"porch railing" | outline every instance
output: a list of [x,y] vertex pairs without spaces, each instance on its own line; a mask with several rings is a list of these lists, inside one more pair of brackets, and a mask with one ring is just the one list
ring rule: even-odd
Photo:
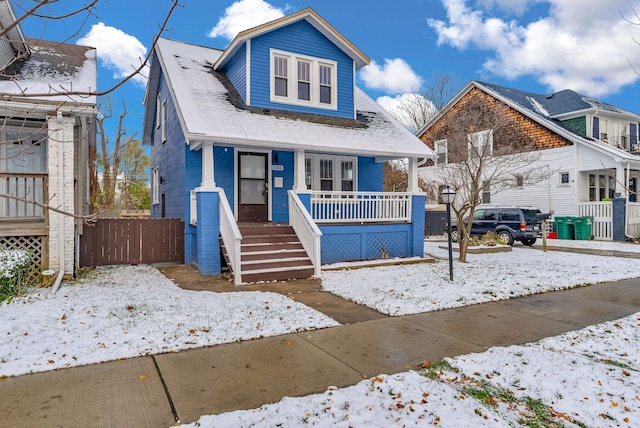
[[340,192],[312,191],[311,196],[311,206],[310,215],[316,223],[372,222],[411,222],[411,193],[403,192]]
[[13,196],[15,198],[4,196],[0,197],[0,219],[5,220],[45,220],[45,212],[44,208],[33,203],[34,202],[42,204],[48,201],[48,176],[45,174],[14,174],[2,173],[0,176],[0,193]]
[[594,239],[601,240],[613,240],[612,227],[612,204],[609,200],[604,202],[584,202],[578,203],[578,217],[584,217],[588,216],[593,217],[592,232]]
[[295,232],[313,264],[315,277],[320,277],[321,271],[321,239],[322,233],[309,214],[296,193],[290,190],[288,191],[289,207],[289,222]]
[[220,231],[225,247],[234,278],[234,284],[238,285],[242,283],[241,266],[241,244],[242,236],[234,217],[224,190],[220,188],[219,195],[220,200],[219,204],[220,226]]
[[640,203],[627,202],[627,230],[626,232],[629,237],[635,238],[640,237]]

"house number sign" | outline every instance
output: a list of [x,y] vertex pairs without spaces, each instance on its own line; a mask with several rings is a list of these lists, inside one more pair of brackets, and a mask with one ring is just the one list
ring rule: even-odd
[[272,165],[272,171],[282,171],[284,170],[284,166],[282,165]]

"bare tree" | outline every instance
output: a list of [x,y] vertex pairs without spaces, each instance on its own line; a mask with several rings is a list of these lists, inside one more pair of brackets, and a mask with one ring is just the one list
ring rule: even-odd
[[391,113],[394,117],[406,126],[413,132],[420,130],[436,113],[442,109],[452,96],[457,88],[457,77],[451,73],[436,71],[433,76],[425,91],[421,94],[405,94],[400,97],[398,106]]
[[509,115],[508,107],[502,105],[490,97],[477,97],[467,96],[438,122],[438,126],[429,130],[427,143],[446,139],[448,163],[435,166],[440,185],[449,185],[457,192],[452,208],[456,216],[460,250],[459,261],[466,261],[467,249],[470,237],[471,221],[464,221],[472,218],[477,206],[483,202],[483,196],[500,192],[506,189],[534,184],[548,178],[550,172],[545,168],[538,168],[533,165],[541,156],[537,142],[524,131],[518,122]]

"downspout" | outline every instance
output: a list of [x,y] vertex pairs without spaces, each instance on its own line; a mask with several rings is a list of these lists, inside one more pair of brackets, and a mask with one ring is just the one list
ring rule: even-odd
[[[58,213],[59,217],[59,256],[60,270],[52,289],[51,293],[55,294],[59,288],[64,274],[64,240],[63,238],[65,222],[65,217],[63,213]],[[61,207],[64,211],[64,165],[63,159],[64,152],[62,139],[58,138],[58,193]],[[62,115],[60,111],[58,111],[57,116],[60,126],[62,126]],[[59,128],[57,132],[61,132]]]

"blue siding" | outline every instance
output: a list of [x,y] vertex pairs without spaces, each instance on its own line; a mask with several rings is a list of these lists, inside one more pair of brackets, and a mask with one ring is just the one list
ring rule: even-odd
[[[159,78],[159,92],[161,99],[166,100],[167,110],[167,121],[166,126],[167,138],[166,142],[162,143],[160,132],[161,130],[154,125],[151,152],[151,169],[159,167],[159,175],[164,180],[159,186],[160,202],[164,193],[165,201],[165,218],[178,218],[185,220],[188,214],[187,209],[188,203],[185,195],[186,177],[187,173],[186,154],[188,147],[179,122],[172,99],[168,90],[166,81],[162,74]],[[151,206],[151,216],[155,218],[161,217],[161,203]]]
[[358,157],[358,191],[366,191],[381,192],[383,189],[383,163],[376,163],[374,158],[370,157]]
[[[288,190],[293,188],[294,182],[294,152],[288,151],[272,151],[272,165],[283,165],[283,171],[272,171],[271,179],[272,197],[272,222],[288,222]],[[283,177],[283,188],[274,188],[275,177]]]
[[243,45],[228,62],[224,70],[227,76],[235,88],[246,103],[246,44]]
[[234,207],[234,149],[230,147],[222,147],[214,146],[214,177],[217,186],[223,188],[230,206],[233,211]]
[[[251,43],[251,103],[253,107],[284,109],[292,111],[348,118],[354,118],[354,88],[353,61],[330,41],[305,21],[300,21],[254,38]],[[301,106],[270,102],[270,48],[336,61],[337,65],[337,84],[338,110],[332,110],[312,108]]]

